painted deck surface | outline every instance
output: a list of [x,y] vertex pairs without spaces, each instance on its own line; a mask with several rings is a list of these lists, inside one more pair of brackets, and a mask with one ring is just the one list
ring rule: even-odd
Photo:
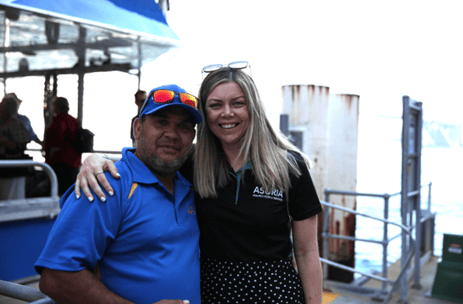
[[[412,288],[413,283],[413,279],[410,279],[408,291],[408,299],[407,303],[412,304],[446,304],[455,303],[455,302],[438,299],[430,296],[436,273],[439,257],[431,257],[427,263],[422,266],[421,272],[420,283],[422,287],[420,290]],[[371,295],[361,295],[348,292],[344,290],[336,290],[332,289],[331,292],[338,297],[332,300],[324,296],[324,304],[350,304],[373,303],[383,303],[380,301],[374,300]],[[388,278],[393,279],[397,278],[400,270],[400,265],[398,261],[388,268]],[[363,286],[377,289],[381,289],[381,282],[375,280],[371,280]],[[391,297],[390,304],[401,303],[400,287],[397,292]],[[333,295],[326,294],[331,297],[333,297]]]

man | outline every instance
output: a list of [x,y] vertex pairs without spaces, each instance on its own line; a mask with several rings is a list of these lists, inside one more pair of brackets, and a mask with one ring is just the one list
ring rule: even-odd
[[26,147],[30,140],[27,130],[18,118],[18,108],[19,106],[15,99],[10,96],[6,95],[5,96],[0,104],[0,159],[24,159]]
[[147,97],[147,95],[146,91],[140,90],[138,90],[135,94],[135,103],[137,106],[137,115],[134,116],[131,122],[131,137],[133,146],[135,147],[135,140],[133,132],[133,124],[135,120],[138,116],[138,114],[144,102]]
[[59,195],[62,196],[67,189],[73,184],[79,172],[79,168],[81,165],[81,160],[82,154],[76,150],[75,144],[77,137],[78,125],[79,123],[77,119],[68,114],[69,110],[69,104],[67,99],[63,97],[57,97],[52,103],[54,115],[51,125],[45,130],[45,142],[44,146],[45,154],[45,162],[51,166],[57,176],[58,180]]
[[[30,119],[25,115],[19,114],[18,112],[18,118],[23,124],[27,130],[29,134],[31,141],[34,141],[43,147],[43,143],[38,137],[34,131],[32,127]],[[15,93],[9,93],[4,96],[14,99],[18,104],[18,108],[22,104],[22,100],[19,99]]]
[[[90,202],[87,198],[77,199],[71,187],[61,200],[64,206],[50,234],[46,245],[35,266],[41,276],[39,288],[58,303],[157,303],[170,304],[185,303],[200,304],[199,228],[197,222],[192,185],[177,171],[191,153],[192,143],[196,133],[195,125],[203,120],[197,108],[197,100],[193,99],[194,107],[180,101],[179,94],[186,92],[174,84],[153,89],[134,125],[134,135],[137,141],[136,148],[123,148],[121,161],[116,163],[121,177],[117,180],[107,176],[116,186],[115,193],[107,202]],[[101,280],[94,274],[98,264],[100,269],[97,273]],[[170,100],[163,97],[172,92]],[[166,300],[162,299],[181,299],[185,300]]]
[[[18,105],[16,101],[9,96],[5,96],[0,103],[0,160],[23,159],[30,159],[25,153],[27,143],[30,143],[30,138],[26,129],[17,117]],[[0,171],[0,200],[20,199],[25,198],[26,192],[26,176],[28,173],[28,169],[10,168],[2,168]]]

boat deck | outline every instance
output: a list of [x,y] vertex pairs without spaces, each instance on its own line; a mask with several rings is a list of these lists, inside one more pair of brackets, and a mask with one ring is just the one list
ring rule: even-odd
[[[401,301],[400,287],[397,290],[388,303],[417,304],[449,304],[454,302],[431,297],[431,293],[437,269],[437,265],[439,257],[432,256],[421,268],[421,275],[420,279],[421,289],[416,289],[412,287],[413,283],[414,283],[412,278],[409,282],[408,295],[408,301],[406,302]],[[334,288],[330,286],[331,292],[325,291],[324,293],[323,304],[349,304],[372,303],[381,303],[383,302],[375,298],[375,294],[363,294],[351,292],[340,288]],[[397,278],[400,270],[400,260],[390,266],[388,270],[388,278],[394,280]],[[382,283],[376,280],[371,280],[362,287],[378,289],[377,290],[381,289]]]

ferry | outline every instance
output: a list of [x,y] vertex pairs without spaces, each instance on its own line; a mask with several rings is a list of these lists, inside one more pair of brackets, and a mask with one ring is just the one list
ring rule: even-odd
[[[332,135],[353,130],[358,122],[358,96],[352,95],[330,96],[325,87],[297,85],[283,87],[283,98],[287,112],[280,115],[280,130],[305,152],[304,141],[309,141],[316,153],[315,164],[323,164],[328,158],[344,162],[336,165],[337,172],[327,174],[314,167],[313,177],[324,208],[323,216],[319,216],[319,241],[324,277],[323,303],[463,303],[463,235],[444,235],[443,257],[434,256],[434,229],[436,213],[432,211],[431,183],[421,186],[422,104],[407,96],[403,96],[403,110],[401,188],[397,193],[363,193],[355,191],[355,176],[349,176],[354,170],[344,164],[357,165],[345,155],[356,155],[355,141],[331,142]],[[6,92],[6,78],[40,76],[45,78],[44,99],[44,120],[51,118],[47,109],[52,96],[56,95],[59,75],[78,75],[78,120],[83,122],[83,100],[84,76],[89,73],[119,71],[136,75],[140,85],[141,67],[158,56],[181,45],[179,39],[169,27],[164,16],[169,0],[144,2],[153,9],[140,15],[139,9],[130,2],[112,1],[93,1],[94,12],[106,12],[124,17],[108,20],[97,14],[90,16],[85,8],[84,1],[63,0],[58,8],[53,1],[26,1],[18,0],[0,4],[0,28],[4,44],[0,48],[3,60],[0,76],[3,80]],[[52,169],[45,163],[32,160],[0,160],[0,169],[19,170],[26,168],[47,182],[45,193],[26,194],[26,189],[12,190],[8,199],[0,201],[0,303],[55,303],[38,290],[39,277],[35,272],[33,266],[45,243],[48,234],[59,212],[58,181]],[[381,244],[382,272],[366,272],[354,267],[355,245],[358,241]],[[357,217],[366,217],[380,222],[383,227],[383,237],[377,240],[356,238],[355,225]],[[383,200],[384,217],[378,217],[356,211],[357,197],[368,197]],[[400,257],[395,263],[388,265],[388,244],[398,237],[402,243]],[[399,196],[401,204],[401,218],[399,222],[390,219],[388,214],[389,200]],[[401,231],[391,238],[387,230],[393,225]],[[336,149],[334,144],[341,145],[343,149]],[[119,153],[111,151],[92,152]],[[65,61],[56,60],[65,56]],[[353,136],[339,136],[347,139]]]

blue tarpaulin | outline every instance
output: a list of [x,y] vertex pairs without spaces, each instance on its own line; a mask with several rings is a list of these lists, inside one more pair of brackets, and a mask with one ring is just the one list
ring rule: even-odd
[[[0,0],[0,55],[5,54],[9,56],[0,56],[0,74],[3,78],[44,75],[51,70],[61,73],[75,73],[75,71],[64,71],[56,69],[68,69],[74,67],[83,54],[78,55],[79,49],[85,48],[85,67],[93,66],[105,64],[100,70],[115,70],[126,71],[130,67],[111,66],[107,64],[130,64],[134,69],[153,61],[162,54],[181,45],[180,39],[169,26],[159,5],[153,0]],[[27,62],[27,68],[20,70],[20,62]]]
[[34,11],[39,10],[48,13],[53,13],[66,16],[72,18],[85,20],[97,23],[104,26],[110,26],[131,31],[157,36],[174,39],[179,39],[168,25],[166,19],[157,3],[152,0],[48,0],[15,0],[10,4],[21,6],[26,9],[28,8]]

